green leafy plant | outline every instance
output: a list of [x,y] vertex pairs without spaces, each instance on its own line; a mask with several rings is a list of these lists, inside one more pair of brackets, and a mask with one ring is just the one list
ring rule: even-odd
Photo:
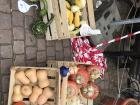
[[33,23],[32,27],[32,31],[33,33],[36,37],[41,35],[45,35],[45,33],[46,33],[49,26],[53,21],[54,19],[54,14],[51,14],[51,17],[49,21],[47,22],[49,23],[45,23],[41,20],[38,20]]
[[39,15],[43,17],[44,16],[47,14],[48,10],[48,5],[47,0],[42,0],[43,4],[43,9],[40,10]]

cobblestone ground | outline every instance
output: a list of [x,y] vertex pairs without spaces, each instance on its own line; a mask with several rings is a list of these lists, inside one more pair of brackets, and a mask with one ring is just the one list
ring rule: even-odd
[[28,13],[24,14],[20,13],[17,8],[17,0],[0,0],[0,99],[1,105],[7,105],[8,93],[9,87],[9,83],[10,67],[15,65],[18,66],[45,66],[47,60],[70,60],[72,59],[71,55],[70,46],[69,40],[55,41],[46,41],[45,38],[41,38],[37,39],[32,35],[30,27],[31,24],[36,18],[35,10],[31,9]]

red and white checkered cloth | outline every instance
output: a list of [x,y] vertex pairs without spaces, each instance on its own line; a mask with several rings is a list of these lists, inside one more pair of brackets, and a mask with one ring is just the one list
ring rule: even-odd
[[100,66],[102,70],[101,71],[102,77],[104,74],[104,72],[107,68],[106,59],[103,54],[101,50],[97,50],[96,48],[90,46],[90,44],[87,38],[85,37],[81,38],[72,38],[71,41],[72,50],[74,55],[73,59],[75,60],[73,61],[80,62],[87,64],[91,64]]

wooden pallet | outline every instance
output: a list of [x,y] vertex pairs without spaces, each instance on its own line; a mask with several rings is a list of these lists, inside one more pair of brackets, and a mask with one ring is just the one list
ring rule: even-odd
[[[67,92],[67,88],[68,76],[62,78],[61,89],[60,104],[62,105],[66,105],[66,100]],[[48,67],[59,68],[62,66],[71,67],[71,66],[75,66],[80,63],[71,62],[67,61],[48,61],[47,64]],[[84,100],[86,104],[87,105],[93,105],[93,100],[87,99],[86,100],[83,96],[82,99],[83,100]]]
[[[48,77],[50,77],[49,79],[50,83],[49,87],[53,88],[53,90],[55,94],[55,96],[51,98],[50,102],[48,99],[48,101],[49,105],[60,105],[60,82],[61,78],[59,74],[59,70],[56,68],[52,68],[52,67],[50,68],[46,67],[48,68],[44,67],[12,67],[11,70],[10,80],[9,91],[8,105],[12,105],[12,100],[13,88],[15,84],[18,84],[18,81],[15,80],[14,76],[17,71],[22,70],[26,70],[32,68],[38,70],[46,70],[48,74]],[[27,98],[26,101],[23,101],[27,104],[25,105],[31,105],[29,101],[28,100]]]
[[[43,17],[43,21],[47,23],[50,18],[52,12],[55,16],[54,20],[50,26],[48,31],[46,33],[46,40],[55,40],[59,39],[58,40],[70,38],[77,37],[79,36],[74,35],[70,35],[69,31],[68,30],[68,25],[67,21],[66,12],[65,0],[47,0],[48,2],[48,13],[47,15]],[[82,15],[83,20],[86,20],[89,25],[90,25],[92,29],[93,27],[95,30],[95,22],[94,13],[93,4],[93,0],[86,0],[86,6],[83,11],[83,17]],[[43,8],[43,6],[44,6],[42,2],[40,2],[41,8]]]

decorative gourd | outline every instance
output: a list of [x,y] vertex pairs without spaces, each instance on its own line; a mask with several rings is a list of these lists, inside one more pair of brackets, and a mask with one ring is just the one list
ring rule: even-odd
[[22,83],[23,84],[29,84],[30,83],[29,79],[25,76],[25,74],[23,70],[20,71],[15,73],[15,79]]
[[39,96],[40,95],[42,94],[42,89],[37,86],[34,86],[32,91],[33,91],[30,97],[29,96],[29,101],[33,104],[35,104],[36,103]]
[[89,75],[87,71],[82,69],[79,69],[77,74],[76,75],[76,83],[80,86],[78,87],[82,87],[86,86],[89,80]]
[[25,85],[21,87],[21,92],[23,96],[28,97],[31,95],[32,91],[32,86],[26,85]]
[[36,69],[32,69],[34,68],[30,69],[29,68],[26,72],[25,70],[25,75],[28,77],[31,82],[32,83],[36,83],[37,82]]
[[73,5],[72,7],[71,5],[71,11],[74,13],[80,10],[80,9],[77,5]]
[[94,80],[100,77],[100,72],[101,68],[100,67],[95,65],[90,65],[92,66],[88,66],[87,69],[88,72],[90,76],[90,81],[94,82]]
[[82,88],[81,87],[81,92],[84,97],[88,99],[93,99],[97,98],[99,94],[99,89],[97,85],[96,87],[96,85],[92,83],[88,83],[88,85]]
[[23,97],[21,93],[21,86],[19,85],[15,85],[13,89],[13,94],[12,98],[13,102],[18,102],[23,100]]
[[47,88],[44,89],[43,92],[39,97],[37,101],[38,105],[42,105],[46,103],[48,99],[49,98],[50,98],[54,95],[51,89],[47,87]]
[[38,70],[37,73],[38,84],[40,88],[44,88],[48,86],[49,85],[49,81],[47,77],[47,73],[46,70]]
[[79,91],[79,88],[77,84],[73,81],[68,80],[70,81],[68,81],[67,94],[67,98],[69,99],[77,95]]

